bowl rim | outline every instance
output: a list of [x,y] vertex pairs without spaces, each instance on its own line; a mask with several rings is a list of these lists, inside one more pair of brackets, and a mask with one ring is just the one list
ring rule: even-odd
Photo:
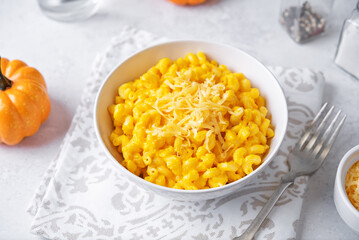
[[[336,180],[338,184],[337,185],[338,190],[341,197],[344,201],[345,206],[359,219],[359,210],[354,207],[352,203],[351,203],[345,190],[345,177],[347,173],[347,170],[344,174],[344,167],[347,162],[352,159],[350,157],[355,153],[359,152],[359,145],[352,147],[345,155],[344,155],[339,164],[337,171]],[[348,169],[355,163],[359,160],[358,158],[358,160],[353,162],[354,163],[350,165]],[[344,178],[344,183],[343,181]]]
[[[154,44],[138,50],[122,60],[105,76],[96,94],[93,116],[93,122],[95,126],[95,134],[107,156],[109,157],[116,166],[121,166],[118,168],[128,176],[136,181],[138,180],[145,185],[156,188],[161,191],[165,191],[177,194],[192,194],[190,195],[201,194],[219,192],[232,187],[233,186],[239,184],[244,181],[251,180],[257,173],[263,170],[275,157],[279,149],[282,144],[286,134],[288,125],[288,107],[285,94],[278,80],[272,72],[260,61],[255,57],[236,47],[231,45],[213,41],[203,40],[181,39],[183,40],[169,40]],[[279,90],[285,108],[282,114],[285,121],[283,128],[283,133],[280,137],[279,142],[272,152],[270,157],[271,161],[263,161],[254,171],[240,179],[237,180],[219,187],[204,189],[192,190],[178,189],[162,186],[148,181],[132,173],[119,163],[112,155],[107,148],[101,137],[98,127],[97,116],[98,101],[102,91],[107,81],[116,70],[127,61],[140,54],[143,52],[166,45],[177,44],[186,43],[206,44],[215,45],[224,48],[230,48],[241,53],[247,57],[252,59],[260,66],[275,80],[274,83]],[[268,154],[264,157],[268,159]]]

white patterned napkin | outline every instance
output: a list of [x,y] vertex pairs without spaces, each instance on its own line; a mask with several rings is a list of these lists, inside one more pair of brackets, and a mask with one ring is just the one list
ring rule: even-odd
[[[304,126],[315,114],[321,106],[324,79],[322,74],[305,69],[270,67],[271,71],[276,75],[286,93],[289,112],[289,124],[285,139],[276,158],[254,183],[240,191],[226,197],[206,201],[188,202],[170,200],[146,191],[136,186],[118,171],[112,162],[105,155],[98,143],[94,132],[92,115],[95,96],[101,83],[112,68],[135,51],[165,40],[147,32],[128,27],[117,37],[113,38],[110,46],[107,51],[96,59],[91,78],[87,83],[81,101],[59,153],[50,166],[28,210],[35,217],[30,232],[51,239],[135,239],[196,239],[200,240],[211,239],[231,239],[243,232],[265,203],[278,184],[282,175],[288,171],[287,156]],[[296,180],[294,185],[285,192],[257,235],[258,239],[295,239],[307,178],[303,177]]]

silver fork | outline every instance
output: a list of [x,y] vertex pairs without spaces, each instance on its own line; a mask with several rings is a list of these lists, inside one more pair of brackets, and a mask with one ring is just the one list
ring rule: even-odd
[[294,183],[295,178],[305,175],[310,175],[317,171],[323,163],[333,144],[345,120],[346,115],[343,116],[340,121],[338,120],[341,113],[340,109],[329,124],[328,123],[334,108],[333,106],[329,108],[326,102],[322,107],[309,126],[305,129],[303,134],[300,139],[296,144],[289,156],[290,171],[281,178],[281,183],[255,218],[246,230],[241,236],[233,238],[233,240],[251,240],[254,236],[280,197],[288,187]]

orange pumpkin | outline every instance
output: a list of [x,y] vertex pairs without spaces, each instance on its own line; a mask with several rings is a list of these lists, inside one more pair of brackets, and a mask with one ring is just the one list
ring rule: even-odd
[[181,5],[197,5],[205,2],[207,0],[168,0],[176,4]]
[[8,59],[0,57],[0,138],[0,142],[10,145],[14,145],[20,142],[25,137],[30,136],[36,133],[41,125],[47,118],[50,112],[50,102],[45,81],[43,77],[37,69],[28,66],[23,62],[19,60],[15,60],[9,61]]

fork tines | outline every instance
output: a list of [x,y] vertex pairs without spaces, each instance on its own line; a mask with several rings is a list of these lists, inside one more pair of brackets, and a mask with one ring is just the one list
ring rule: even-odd
[[[328,153],[334,142],[345,120],[346,116],[345,114],[341,114],[341,110],[338,110],[334,117],[333,116],[334,106],[330,107],[329,108],[328,103],[325,103],[320,110],[303,134],[300,140],[297,145],[299,151],[305,151],[310,152],[314,159],[320,158],[324,159]],[[343,115],[340,120],[338,120],[340,115]],[[332,119],[330,123],[328,122]]]

